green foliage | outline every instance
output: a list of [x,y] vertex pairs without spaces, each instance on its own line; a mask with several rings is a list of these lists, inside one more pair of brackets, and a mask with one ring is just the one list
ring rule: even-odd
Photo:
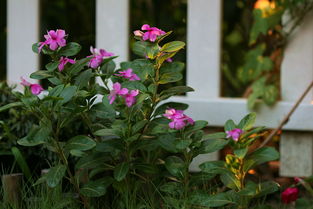
[[[31,94],[28,87],[13,106],[19,106],[35,115],[37,119],[30,131],[18,140],[18,144],[29,147],[38,146],[53,152],[58,160],[53,163],[48,173],[42,176],[35,185],[43,183],[52,188],[60,186],[63,179],[68,179],[72,190],[77,193],[85,208],[95,207],[103,201],[111,207],[118,208],[145,208],[147,201],[156,208],[160,208],[163,201],[167,208],[183,208],[237,206],[249,205],[249,200],[276,191],[273,185],[262,183],[257,186],[249,183],[246,188],[244,177],[247,171],[258,164],[277,159],[278,155],[273,149],[267,148],[248,153],[248,148],[264,129],[253,128],[256,115],[252,113],[243,118],[238,125],[230,119],[225,124],[225,132],[205,134],[203,129],[209,124],[202,120],[194,121],[182,114],[170,119],[163,114],[176,110],[184,110],[188,108],[187,104],[165,101],[171,97],[193,91],[189,86],[178,86],[162,89],[164,85],[181,80],[184,64],[179,62],[165,63],[165,58],[174,55],[186,45],[178,40],[162,44],[169,33],[157,38],[156,42],[138,40],[132,47],[135,52],[149,58],[123,62],[120,69],[115,69],[114,57],[105,58],[98,67],[92,68],[87,64],[91,58],[76,59],[76,64],[66,64],[63,71],[58,72],[56,60],[63,56],[72,56],[79,52],[80,47],[76,42],[54,51],[44,46],[42,52],[52,58],[51,63],[46,65],[46,70],[38,71],[32,74],[33,78],[48,80],[49,84],[46,95],[40,97]],[[212,153],[222,149],[229,145],[235,153],[227,155],[225,161],[206,162],[200,165],[201,173],[191,173],[189,169],[191,162],[200,154]],[[129,95],[113,89],[107,85],[111,82],[122,86],[127,93],[137,91],[138,95],[133,98],[133,103],[127,103]],[[219,193],[216,187],[210,191],[201,191],[215,178],[228,189]],[[136,81],[115,75],[129,68],[141,79]],[[232,140],[226,133],[237,128],[243,130],[238,141]],[[183,123],[183,127],[170,128],[169,123],[177,123],[179,119]],[[101,86],[95,82],[99,77],[105,85]],[[110,203],[112,196],[118,197],[119,201]],[[199,189],[199,193],[194,192],[195,188]],[[262,189],[256,192],[255,188]]]

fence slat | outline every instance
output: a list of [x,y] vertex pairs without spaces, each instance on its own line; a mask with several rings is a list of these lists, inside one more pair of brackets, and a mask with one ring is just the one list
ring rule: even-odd
[[26,78],[33,72],[38,69],[39,63],[37,54],[31,52],[31,48],[33,43],[38,42],[39,20],[39,0],[7,0],[7,26],[8,30],[7,49],[7,79],[8,83],[12,84],[16,84],[20,82],[20,77],[23,76]]
[[[301,24],[289,44],[285,52],[285,56],[282,64],[281,77],[281,91],[283,101],[289,101],[294,102],[303,92],[312,80],[313,78],[313,31],[313,14],[310,14]],[[312,162],[313,156],[313,132],[306,133],[294,132],[283,132],[281,137],[280,150],[281,155],[280,166],[280,175],[285,176],[309,176],[313,174],[313,166]],[[303,127],[313,119],[311,118],[307,118],[304,114],[300,121],[296,125],[303,124]],[[313,90],[311,90],[304,100],[303,102],[309,104],[313,98]],[[305,113],[310,115],[310,110]],[[309,125],[313,128],[312,124]]]
[[190,0],[188,1],[187,50],[187,85],[191,86],[196,90],[188,95],[189,97],[196,98],[216,98],[220,96],[220,53],[221,31],[221,10],[222,0]]
[[96,47],[105,49],[119,56],[116,60],[117,63],[128,60],[128,52],[129,22],[129,0],[97,0],[96,3]]
[[[220,53],[221,31],[221,10],[222,0],[189,0],[188,3],[187,37],[187,84],[195,89],[195,92],[188,94],[188,98],[218,98],[220,95]],[[218,159],[218,152],[202,155],[196,157],[190,167],[190,170],[195,171],[199,171],[198,165],[205,161]]]

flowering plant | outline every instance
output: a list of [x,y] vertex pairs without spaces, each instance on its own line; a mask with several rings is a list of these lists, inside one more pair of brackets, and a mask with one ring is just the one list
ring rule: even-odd
[[[135,31],[135,37],[138,41],[133,44],[133,51],[143,58],[121,63],[117,70],[114,61],[114,54],[103,49],[91,48],[91,55],[81,59],[73,58],[81,49],[80,45],[66,40],[68,36],[64,30],[49,31],[45,37],[46,41],[33,44],[33,51],[51,56],[51,62],[46,65],[46,69],[34,72],[30,77],[34,79],[47,80],[50,86],[45,90],[38,84],[32,84],[22,78],[22,83],[25,87],[25,92],[20,98],[20,104],[37,117],[39,122],[33,126],[28,135],[18,141],[19,145],[30,146],[41,145],[55,153],[59,159],[37,183],[45,183],[50,187],[56,187],[64,177],[68,178],[85,208],[90,208],[93,202],[89,198],[106,197],[102,199],[93,199],[99,202],[103,201],[114,208],[143,208],[141,198],[145,196],[160,209],[165,205],[169,208],[218,207],[226,205],[245,207],[249,205],[249,200],[275,191],[278,185],[270,183],[257,184],[245,181],[246,174],[252,167],[264,162],[278,158],[277,152],[271,148],[264,148],[248,153],[248,148],[258,137],[263,128],[252,128],[256,114],[249,114],[237,125],[231,120],[227,121],[224,132],[213,134],[206,134],[203,130],[207,125],[206,121],[195,121],[183,112],[188,108],[188,104],[164,101],[172,96],[194,91],[190,86],[175,86],[161,91],[162,85],[182,80],[183,63],[173,61],[172,57],[184,47],[185,43],[178,41],[161,44],[170,33],[145,24],[140,31]],[[198,173],[191,173],[189,169],[191,162],[199,155],[218,151],[228,144],[235,152],[226,156],[226,161],[205,162],[200,167],[202,171]],[[208,182],[218,175],[221,181],[229,190],[216,194],[216,190],[206,191],[203,181]],[[117,197],[118,201],[104,201],[111,197]],[[103,85],[98,84],[97,79],[101,80]],[[234,198],[233,202],[228,200]]]

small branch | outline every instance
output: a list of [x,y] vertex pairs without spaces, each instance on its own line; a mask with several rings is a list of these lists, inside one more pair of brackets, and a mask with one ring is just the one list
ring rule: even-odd
[[269,136],[265,139],[259,147],[260,148],[264,146],[272,139],[274,135],[276,135],[278,131],[282,129],[282,128],[289,120],[294,111],[295,111],[304,98],[308,93],[313,86],[313,81],[312,81],[299,98],[292,108],[289,112],[280,123],[278,127],[271,132]]

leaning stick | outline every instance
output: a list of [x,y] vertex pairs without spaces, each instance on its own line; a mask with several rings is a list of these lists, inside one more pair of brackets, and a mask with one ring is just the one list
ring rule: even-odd
[[312,81],[305,90],[299,98],[292,108],[289,112],[280,123],[276,129],[272,130],[270,134],[268,136],[262,143],[259,147],[260,148],[264,146],[276,135],[278,131],[282,129],[282,128],[289,120],[291,116],[297,108],[309,91],[313,86],[313,81]]

